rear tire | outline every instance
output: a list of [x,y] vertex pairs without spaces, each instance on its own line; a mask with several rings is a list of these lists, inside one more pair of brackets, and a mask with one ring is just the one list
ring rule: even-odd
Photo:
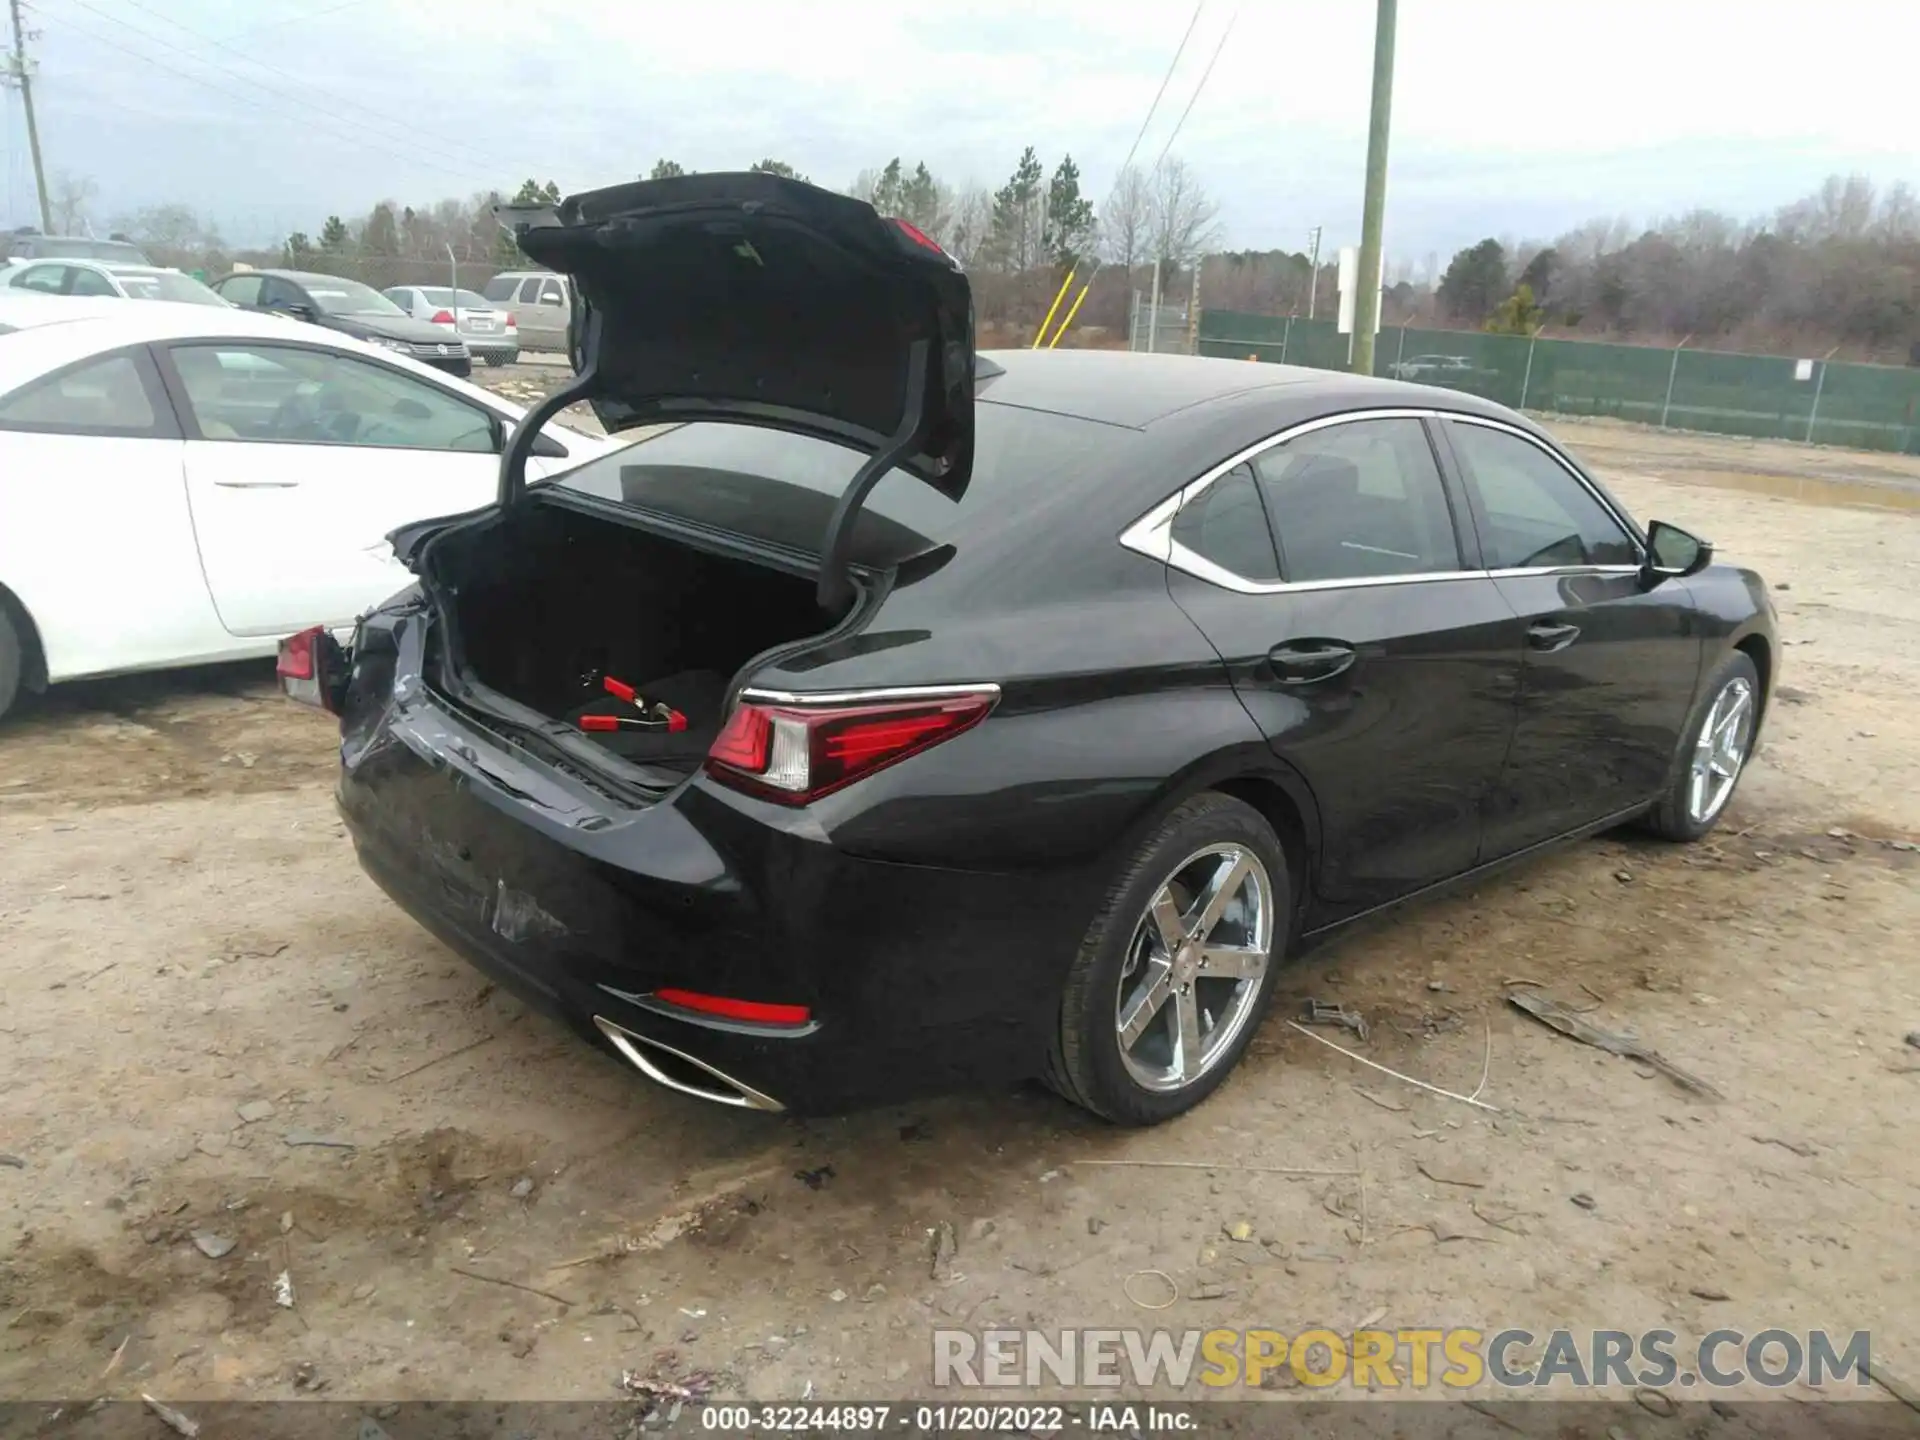
[[1291,930],[1292,890],[1281,844],[1268,822],[1249,805],[1219,793],[1205,792],[1188,799],[1166,816],[1117,874],[1069,970],[1045,1079],[1063,1097],[1117,1124],[1154,1125],[1189,1110],[1210,1095],[1239,1061],[1263,1016]]
[[24,670],[25,650],[21,635],[4,600],[0,600],[0,718],[4,718],[12,707],[19,693]]
[[1645,827],[1660,837],[1680,842],[1696,841],[1712,830],[1727,809],[1754,748],[1762,700],[1757,669],[1749,656],[1737,651],[1726,657],[1708,680],[1685,731],[1670,790],[1648,814]]

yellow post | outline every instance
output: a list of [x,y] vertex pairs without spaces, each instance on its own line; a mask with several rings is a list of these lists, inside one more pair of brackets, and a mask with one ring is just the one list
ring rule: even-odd
[[1059,340],[1069,327],[1075,317],[1091,286],[1090,279],[1076,297],[1066,316],[1055,333],[1053,339],[1048,348],[1056,348]]
[[1071,268],[1044,319],[1031,348],[1040,348],[1048,329],[1061,302],[1072,283],[1076,272]]

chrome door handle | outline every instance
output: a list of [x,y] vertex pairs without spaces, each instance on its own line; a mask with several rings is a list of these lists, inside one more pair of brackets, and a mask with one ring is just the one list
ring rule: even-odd
[[1353,664],[1358,655],[1353,647],[1342,642],[1327,640],[1307,640],[1280,644],[1269,651],[1269,664],[1282,684],[1307,684],[1331,678],[1343,672]]
[[1528,629],[1528,640],[1531,647],[1542,652],[1555,652],[1566,648],[1577,640],[1581,632],[1580,626],[1569,624],[1553,624],[1545,622],[1536,622]]

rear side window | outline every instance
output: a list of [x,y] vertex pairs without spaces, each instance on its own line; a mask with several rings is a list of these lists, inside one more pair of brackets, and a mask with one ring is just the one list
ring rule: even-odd
[[1444,484],[1420,420],[1396,418],[1345,422],[1305,433],[1260,455],[1255,463],[1278,545],[1283,578],[1294,583],[1366,579],[1458,571],[1462,564]]
[[60,294],[69,267],[49,264],[30,267],[11,281],[12,287],[49,294]]
[[538,277],[526,279],[521,285],[519,292],[520,303],[533,304],[539,301],[541,282]]
[[78,296],[113,296],[118,293],[107,279],[96,271],[78,267],[72,267],[72,282],[68,293]]
[[1260,582],[1280,579],[1280,570],[1269,526],[1251,467],[1242,463],[1211,484],[1200,496],[1180,510],[1171,529],[1171,539],[1181,547],[1239,577]]
[[122,354],[97,359],[31,383],[0,401],[0,428],[40,432],[140,437],[157,435],[163,430],[152,393],[133,357]]

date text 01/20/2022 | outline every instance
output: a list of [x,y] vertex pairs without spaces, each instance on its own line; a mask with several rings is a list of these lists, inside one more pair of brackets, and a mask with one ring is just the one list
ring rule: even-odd
[[929,1405],[709,1405],[702,1408],[701,1427],[706,1430],[751,1433],[795,1433],[884,1434],[896,1430],[918,1433],[1050,1434],[1073,1428],[1095,1433],[1184,1432],[1198,1428],[1197,1416],[1175,1407],[1110,1404],[1067,1406],[1057,1404],[1003,1405],[961,1403]]

